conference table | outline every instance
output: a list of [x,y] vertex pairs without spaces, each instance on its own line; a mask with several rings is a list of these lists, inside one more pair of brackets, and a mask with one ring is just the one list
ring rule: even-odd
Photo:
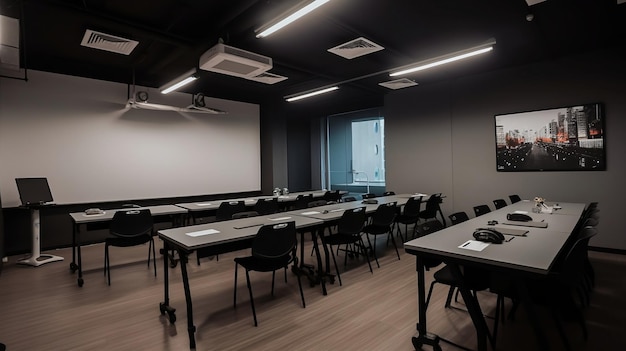
[[[528,279],[546,276],[559,256],[563,254],[571,235],[575,232],[585,210],[586,204],[574,203],[546,204],[554,208],[551,213],[533,213],[534,202],[524,200],[425,236],[404,243],[405,252],[416,256],[416,262],[418,293],[418,320],[417,335],[411,339],[416,350],[425,345],[431,345],[436,350],[440,350],[438,336],[428,332],[427,325],[425,302],[424,259],[436,259],[444,262],[450,267],[457,280],[463,280],[462,266],[471,266],[494,272],[503,272],[514,279],[517,291],[532,323],[536,317],[524,282]],[[477,300],[472,298],[470,290],[462,284],[460,290],[477,333],[478,350],[487,350],[488,328]],[[486,243],[475,241],[472,234],[477,228],[493,228],[503,233],[506,240],[501,244]],[[548,350],[549,346],[543,331],[538,327],[538,323],[533,323],[534,332],[540,348]],[[506,220],[509,213],[519,213],[528,215],[533,219],[529,223]],[[546,228],[536,226],[546,225]]]
[[84,282],[83,276],[81,246],[82,242],[81,235],[81,226],[85,226],[87,231],[91,225],[99,229],[109,223],[117,211],[127,211],[131,209],[135,210],[148,209],[153,217],[157,218],[167,216],[175,226],[182,223],[182,217],[188,213],[186,209],[173,205],[158,205],[156,206],[151,206],[132,208],[106,209],[100,213],[92,214],[88,214],[85,212],[79,212],[69,213],[73,222],[72,243],[72,261],[70,264],[70,268],[73,273],[78,269],[78,275],[77,282],[79,287],[83,287]]
[[[337,203],[305,209],[281,212],[275,214],[222,221],[162,230],[158,230],[158,235],[164,242],[164,301],[158,305],[162,314],[167,314],[171,323],[176,321],[176,309],[169,304],[169,278],[167,260],[167,256],[170,249],[178,250],[186,304],[188,331],[190,343],[190,348],[195,349],[195,327],[193,323],[193,308],[187,268],[188,257],[192,252],[201,248],[212,250],[213,254],[225,253],[250,247],[252,240],[262,225],[267,225],[290,221],[295,221],[296,229],[302,234],[307,231],[313,232],[313,243],[318,265],[314,270],[317,279],[321,282],[323,292],[326,296],[325,277],[329,276],[328,272],[328,254],[325,246],[326,258],[326,271],[324,271],[318,246],[316,235],[340,218],[345,210],[360,207],[366,207],[366,213],[373,213],[380,204],[396,202],[398,206],[402,205],[412,196],[424,196],[424,194],[402,194],[376,198],[376,203],[365,204],[359,201]],[[300,240],[300,264],[304,263],[303,240]]]

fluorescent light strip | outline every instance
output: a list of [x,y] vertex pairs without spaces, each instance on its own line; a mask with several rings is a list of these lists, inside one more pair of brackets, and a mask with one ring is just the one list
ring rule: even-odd
[[336,90],[339,88],[336,86],[332,86],[334,87],[331,87],[315,91],[291,97],[286,98],[286,101],[291,102],[295,101],[314,96],[332,91]]
[[[266,37],[279,30],[300,18],[322,5],[326,3],[331,0],[316,0],[305,5],[307,6],[302,7],[276,23],[272,25],[268,28],[262,31],[256,35],[257,38],[261,38]],[[296,7],[302,6],[301,4]]]
[[423,70],[445,64],[467,58],[488,52],[494,49],[491,45],[490,47],[483,48],[478,50],[455,56],[445,59],[433,62],[428,64],[422,65],[416,67],[410,68],[390,74],[390,76],[397,76]]
[[174,91],[183,86],[184,86],[197,79],[197,77],[195,76],[190,76],[172,85],[165,89],[161,90],[162,95],[163,94],[167,94],[170,92]]

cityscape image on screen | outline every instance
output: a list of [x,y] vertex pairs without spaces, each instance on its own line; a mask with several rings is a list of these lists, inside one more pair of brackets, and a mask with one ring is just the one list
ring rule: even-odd
[[604,119],[602,105],[598,103],[589,104],[526,112],[497,115],[495,117],[496,147],[496,158],[497,170],[505,172],[518,171],[593,171],[606,170],[604,142]]

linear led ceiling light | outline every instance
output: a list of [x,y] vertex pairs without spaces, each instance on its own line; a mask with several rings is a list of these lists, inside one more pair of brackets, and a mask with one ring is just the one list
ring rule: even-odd
[[326,88],[298,95],[289,96],[285,97],[286,101],[291,102],[295,101],[314,96],[332,91],[336,90],[339,88],[336,86]]
[[493,39],[486,43],[475,47],[463,50],[431,59],[421,61],[413,64],[398,68],[400,70],[389,74],[391,76],[398,76],[423,70],[449,63],[471,57],[485,53],[493,50],[493,45],[495,45],[495,40]]
[[257,30],[256,38],[262,38],[268,36],[293,22],[331,0],[305,0],[292,8]]
[[193,69],[164,85],[160,89],[161,94],[167,94],[178,89],[183,86],[184,86],[197,79],[197,73],[195,69]]

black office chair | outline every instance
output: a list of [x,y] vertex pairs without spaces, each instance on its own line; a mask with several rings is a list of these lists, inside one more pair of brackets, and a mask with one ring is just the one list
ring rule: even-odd
[[252,217],[259,216],[259,213],[255,211],[242,211],[244,212],[239,212],[235,213],[232,215],[232,219],[236,219],[247,218]]
[[153,219],[149,209],[145,209],[141,210],[137,209],[127,210],[119,210],[115,212],[110,227],[110,232],[113,236],[105,239],[105,250],[104,273],[107,278],[108,285],[110,285],[110,266],[109,247],[130,247],[149,243],[148,267],[149,267],[151,255],[152,256],[154,268],[154,274],[156,278],[156,261],[155,246],[153,238]]
[[510,198],[511,203],[515,203],[521,201],[521,199],[519,195],[513,194],[514,195],[509,195],[509,200]]
[[293,207],[295,210],[299,210],[308,208],[308,204],[312,201],[313,201],[313,194],[308,194],[306,195],[299,195],[297,196],[295,201],[294,202]]
[[[379,205],[377,209],[371,217],[370,223],[363,227],[362,232],[366,234],[368,244],[372,251],[378,268],[380,267],[376,251],[376,237],[380,235],[387,235],[393,244],[398,258],[400,258],[397,246],[393,235],[392,228],[397,213],[396,206],[396,202],[391,202],[389,203]],[[374,235],[374,243],[373,247],[369,235]]]
[[490,212],[491,212],[490,207],[489,209],[488,205],[478,205],[473,207],[474,212],[476,217],[481,216]]
[[452,225],[455,225],[462,222],[469,220],[469,218],[465,211],[459,211],[448,216],[451,221]]
[[[361,233],[365,223],[366,219],[365,207],[359,207],[345,210],[338,223],[337,232],[329,235],[321,235],[322,243],[329,248],[335,267],[337,276],[340,286],[343,284],[340,276],[335,254],[332,247],[337,246],[346,245],[344,267],[347,266],[347,259],[348,255],[353,255],[357,257],[361,254],[366,257],[370,272],[373,273],[369,257],[362,238]],[[353,249],[349,249],[352,245]]]
[[504,199],[497,199],[492,201],[495,207],[495,209],[499,209],[504,207],[508,205]]
[[253,208],[254,210],[255,211],[261,215],[265,215],[270,214],[277,213],[279,209],[278,202],[278,198],[270,198],[266,199],[258,199]]
[[446,224],[445,219],[441,211],[440,204],[442,202],[441,193],[437,194],[432,194],[426,201],[425,209],[419,212],[419,218],[426,220],[436,219],[438,213],[441,214],[441,218],[445,228]]
[[[399,214],[396,216],[395,223],[397,234],[402,240],[404,242],[409,240],[408,235],[408,228],[410,224],[414,226],[412,238],[416,237],[415,236],[415,226],[419,219],[419,215],[421,207],[422,197],[411,196],[402,208]],[[400,227],[400,224],[404,224],[406,237],[403,237]]]
[[397,194],[393,191],[385,191],[383,194],[383,196],[392,196]]
[[[250,297],[250,302],[255,326],[258,326],[249,272],[251,271],[266,272],[272,272],[271,296],[275,295],[274,294],[275,271],[281,268],[285,270],[285,283],[287,280],[286,272],[289,264],[293,262],[297,266],[297,259],[296,252],[297,242],[295,222],[288,222],[271,225],[265,225],[260,228],[252,243],[252,256],[240,257],[235,258],[234,306],[236,309],[237,291],[237,278],[238,266],[241,265],[246,271],[246,279]],[[303,308],[306,307],[300,276],[296,273]]]
[[342,195],[341,195],[339,190],[328,190],[330,191],[326,191],[323,197],[324,200],[331,203],[337,203],[341,201]]
[[225,201],[221,202],[216,212],[215,219],[217,221],[221,221],[228,220],[232,219],[233,214],[246,211],[245,201]]

